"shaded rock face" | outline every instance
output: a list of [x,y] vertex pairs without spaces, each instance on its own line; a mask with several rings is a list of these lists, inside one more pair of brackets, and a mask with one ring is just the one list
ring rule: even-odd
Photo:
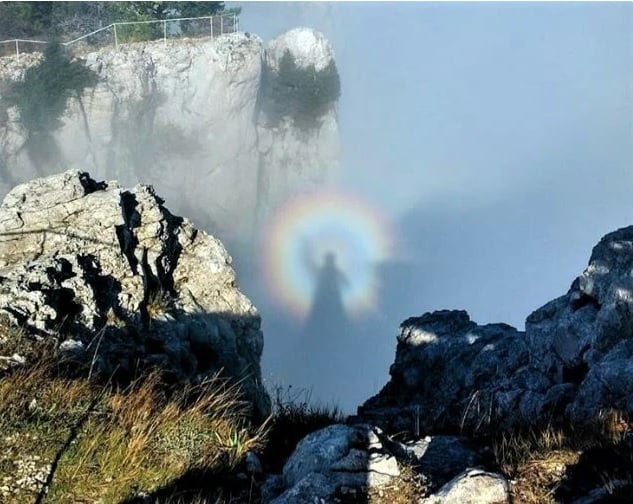
[[577,394],[566,410],[573,420],[579,420],[594,415],[600,409],[612,409],[633,412],[633,225],[611,233],[602,238],[594,248],[587,268],[573,283],[567,294],[547,304],[529,316],[526,321],[526,330],[535,359],[535,363],[541,371],[555,375],[557,382],[569,381],[578,385]]
[[573,283],[567,294],[546,304],[527,317],[525,333],[504,324],[476,325],[464,311],[440,311],[407,320],[401,325],[395,361],[390,370],[391,379],[382,391],[359,408],[360,416],[385,428],[411,432],[450,429],[536,425],[565,420],[584,422],[595,420],[608,409],[633,413],[633,225],[608,234],[594,248],[587,268]]
[[[55,155],[46,155],[44,163],[39,162],[24,148],[26,133],[19,128],[17,110],[0,111],[0,152],[4,161],[2,178],[17,183],[70,168],[85,170],[104,179],[116,179],[126,186],[141,182],[153,184],[177,211],[189,216],[223,238],[239,241],[250,239],[257,223],[265,219],[295,192],[308,191],[334,178],[338,171],[339,145],[336,103],[319,120],[319,127],[309,133],[301,132],[290,119],[270,127],[261,108],[263,76],[269,65],[276,65],[279,51],[289,50],[301,65],[326,65],[333,61],[333,50],[323,35],[304,27],[270,42],[270,50],[258,36],[241,33],[228,34],[217,38],[123,44],[117,49],[109,47],[84,55],[86,65],[98,74],[99,83],[78,99],[69,100],[62,127],[53,134]],[[21,66],[9,57],[0,60],[0,84],[20,80],[28,66],[35,63],[34,58],[24,58]]]
[[422,500],[420,504],[507,504],[511,503],[508,483],[501,475],[476,469],[468,469],[443,486],[438,492]]
[[[497,504],[509,502],[508,484],[501,475],[474,469],[487,464],[486,455],[472,446],[466,439],[452,436],[436,436],[423,438],[416,441],[400,442],[390,437],[378,428],[368,424],[335,424],[310,434],[300,442],[284,466],[282,475],[270,478],[264,486],[264,502],[275,504],[305,504],[317,502],[366,502],[365,495],[377,492],[396,481],[403,466],[414,467],[426,498],[423,502],[471,502]],[[466,496],[473,500],[461,500]]]
[[32,337],[60,339],[60,349],[91,365],[92,370],[107,377],[115,374],[132,376],[141,366],[156,366],[177,381],[199,380],[221,371],[228,377],[240,380],[246,398],[252,402],[257,416],[265,416],[270,410],[269,399],[261,383],[260,361],[263,345],[259,314],[248,299],[237,289],[230,257],[219,240],[196,229],[188,220],[172,215],[150,186],[139,185],[127,191],[114,182],[97,182],[87,174],[72,170],[17,186],[6,197],[0,209],[0,312],[27,329]]
[[502,324],[479,326],[470,320],[465,311],[440,311],[409,319],[401,325],[395,361],[390,370],[391,380],[378,395],[367,401],[358,411],[361,416],[378,421],[379,426],[387,420],[389,429],[430,432],[443,428],[459,427],[468,422],[484,422],[490,413],[487,407],[488,398],[482,403],[483,394],[500,396],[513,391],[516,370],[522,370],[524,384],[545,393],[548,385],[530,374],[528,366],[529,361],[524,334],[509,326]]
[[361,493],[361,489],[383,486],[399,475],[399,468],[395,457],[382,444],[380,437],[380,430],[367,425],[355,425],[351,426],[336,424],[310,434],[302,440],[284,466],[281,486],[287,490],[270,502],[274,504],[311,503],[316,499],[323,499],[327,502],[333,502],[334,495],[352,491]]

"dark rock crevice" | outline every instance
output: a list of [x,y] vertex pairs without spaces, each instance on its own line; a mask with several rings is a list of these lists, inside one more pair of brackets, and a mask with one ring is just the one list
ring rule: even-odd
[[[138,186],[130,190],[121,190],[117,184],[93,181],[86,173],[70,171],[21,186],[9,193],[0,209],[0,220],[8,229],[0,229],[0,257],[3,261],[3,279],[0,283],[0,311],[22,326],[28,334],[60,343],[58,348],[95,376],[120,380],[133,379],[143,369],[157,369],[172,382],[182,384],[210,377],[223,370],[223,376],[240,385],[244,400],[252,405],[253,418],[264,420],[270,411],[270,401],[261,381],[260,360],[263,346],[259,315],[248,299],[236,289],[228,254],[219,241],[203,232],[195,230],[190,221],[172,215],[150,186]],[[20,232],[15,234],[16,214],[20,214]]]

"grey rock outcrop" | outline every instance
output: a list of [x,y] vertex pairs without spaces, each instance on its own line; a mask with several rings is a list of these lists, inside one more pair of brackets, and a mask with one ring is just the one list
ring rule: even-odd
[[105,375],[132,373],[143,365],[158,367],[178,381],[203,379],[221,371],[226,376],[239,381],[246,398],[253,403],[256,416],[265,416],[270,410],[269,399],[261,383],[260,361],[263,345],[259,316],[254,306],[237,288],[230,258],[220,241],[195,228],[188,220],[172,215],[150,186],[140,185],[128,190],[122,188],[115,182],[97,182],[87,174],[72,170],[17,186],[6,197],[0,209],[0,311],[28,331],[30,337],[56,339],[61,350],[81,361],[89,362],[93,371]]
[[395,361],[390,370],[391,379],[381,392],[358,408],[361,418],[390,430],[432,432],[441,429],[469,429],[514,427],[524,425],[542,425],[570,420],[574,422],[592,422],[608,410],[633,413],[633,225],[608,234],[595,246],[587,268],[573,283],[567,294],[543,306],[527,318],[526,331],[522,332],[504,324],[477,326],[464,311],[440,311],[409,319],[401,324]]
[[[472,424],[482,424],[490,420],[490,415],[516,414],[513,403],[506,409],[497,408],[491,411],[488,407],[491,396],[501,399],[513,394],[520,400],[520,393],[527,388],[537,394],[546,394],[549,383],[529,371],[529,361],[524,334],[505,324],[477,326],[464,311],[440,311],[407,320],[401,326],[395,361],[390,370],[391,380],[378,395],[366,402],[359,410],[360,416],[392,430],[432,432],[442,428],[459,427]],[[517,391],[520,382],[525,388]],[[519,383],[517,373],[523,378]]]
[[[380,428],[367,424],[335,424],[310,434],[301,441],[284,466],[282,476],[269,478],[264,487],[264,501],[276,504],[295,504],[319,502],[355,502],[367,495],[380,495],[389,486],[398,484],[402,466],[410,467],[415,473],[420,492],[447,502],[459,502],[456,496],[481,489],[483,495],[498,496],[501,488],[507,500],[508,489],[504,479],[500,476],[479,471],[476,467],[485,467],[489,461],[481,449],[477,449],[465,438],[453,436],[436,436],[401,442],[385,434]],[[497,501],[492,499],[475,502],[494,504],[507,501]]]
[[429,436],[416,440],[401,443],[401,448],[404,452],[410,464],[415,467],[417,472],[423,474],[427,482],[427,487],[431,489],[439,488],[457,475],[469,468],[484,466],[489,461],[490,457],[480,449],[476,448],[467,438],[455,436],[437,435],[439,436]]
[[558,382],[570,382],[578,386],[578,391],[567,410],[572,419],[577,421],[594,416],[600,410],[612,409],[633,413],[633,226],[617,230],[604,236],[594,248],[588,266],[580,276],[576,278],[567,294],[547,304],[529,316],[526,321],[526,331],[532,351],[534,364],[544,373],[554,374]]
[[384,486],[400,474],[398,464],[394,455],[382,445],[380,430],[367,425],[346,425],[336,424],[310,434],[302,440],[284,466],[281,484],[283,493],[271,501],[274,504],[310,504],[323,498],[325,502],[334,502],[335,496],[348,492],[360,494],[368,489]]
[[[98,74],[99,83],[78,99],[69,100],[61,128],[52,133],[55,154],[38,161],[24,147],[27,134],[19,128],[18,114],[14,107],[0,113],[0,152],[3,162],[3,183],[10,176],[15,184],[68,168],[85,170],[98,177],[118,180],[128,187],[140,182],[152,184],[170,202],[174,210],[186,215],[224,239],[240,241],[252,238],[254,227],[296,192],[309,191],[337,176],[340,150],[335,102],[319,119],[319,126],[310,132],[300,131],[289,118],[271,127],[261,109],[265,70],[277,61],[278,50],[289,50],[301,65],[323,65],[333,61],[332,48],[322,35],[303,27],[271,41],[269,50],[258,36],[242,33],[233,33],[214,38],[145,42],[102,48],[83,55],[87,66]],[[12,58],[0,58],[0,84],[18,81],[35,58],[23,58],[18,65]]]
[[476,469],[468,469],[443,486],[438,492],[422,500],[420,504],[507,504],[511,502],[510,497],[509,486],[506,480],[499,474],[491,473]]

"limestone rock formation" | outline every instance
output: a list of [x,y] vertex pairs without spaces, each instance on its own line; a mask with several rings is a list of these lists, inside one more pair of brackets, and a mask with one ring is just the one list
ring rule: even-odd
[[528,368],[528,357],[523,334],[511,327],[503,324],[480,326],[471,321],[467,313],[463,311],[440,311],[409,319],[401,325],[395,362],[390,369],[391,380],[379,394],[368,401],[359,409],[363,417],[377,421],[381,426],[385,420],[391,429],[413,432],[417,428],[424,432],[431,432],[443,427],[459,427],[466,421],[485,423],[492,412],[487,409],[487,399],[483,399],[484,394],[504,396],[508,389],[513,390],[519,369],[525,385],[546,393],[548,383],[533,379]]
[[[299,443],[285,465],[282,476],[270,478],[264,486],[264,502],[275,504],[292,504],[313,503],[320,499],[324,502],[358,502],[352,498],[378,492],[394,483],[401,474],[400,469],[403,465],[414,468],[427,499],[421,502],[476,502],[480,504],[503,504],[509,501],[508,485],[503,476],[475,468],[484,467],[490,462],[480,450],[470,445],[468,439],[451,436],[433,436],[405,442],[396,441],[378,428],[367,424],[352,424],[347,425],[335,424],[310,434]],[[461,500],[465,495],[476,500]]]
[[299,66],[306,67],[310,65],[314,65],[316,70],[322,70],[330,64],[334,57],[332,49],[329,43],[322,34],[313,30],[305,28],[296,28],[281,35],[269,43],[267,54],[267,64],[272,68],[278,69],[279,62],[286,52],[290,50]]
[[506,480],[499,474],[491,473],[476,469],[470,469],[465,471],[446,484],[436,493],[422,500],[420,504],[510,504],[509,486]]
[[[78,99],[70,100],[60,129],[53,132],[50,151],[43,162],[25,149],[26,132],[19,127],[18,114],[14,107],[4,111],[0,99],[0,167],[3,179],[12,178],[11,184],[70,168],[85,170],[104,179],[116,179],[126,186],[149,182],[170,202],[175,211],[186,215],[224,239],[245,240],[250,238],[256,223],[264,219],[295,192],[309,190],[332,179],[338,171],[339,147],[336,102],[325,110],[312,131],[300,131],[289,117],[278,124],[270,125],[261,109],[267,66],[276,64],[279,48],[290,51],[299,64],[320,67],[334,61],[332,49],[322,35],[303,27],[270,42],[270,49],[255,35],[240,33],[227,34],[213,39],[188,39],[135,43],[103,48],[82,55],[88,67],[98,73],[99,83]],[[13,58],[0,58],[0,96],[3,85],[21,79],[25,69],[37,61],[33,58],[23,58],[18,65]],[[185,202],[181,196],[186,190],[188,196]]]
[[567,294],[547,304],[529,316],[526,321],[526,333],[534,358],[534,363],[544,373],[552,373],[557,383],[570,383],[578,388],[572,402],[567,407],[567,412],[573,420],[577,421],[594,416],[598,411],[610,409],[633,413],[633,225],[608,234],[594,247],[588,266],[580,276],[576,278]]
[[190,221],[171,214],[151,186],[139,185],[131,189],[123,189],[115,182],[97,182],[86,173],[70,171],[17,186],[6,197],[0,209],[0,312],[28,330],[30,338],[56,339],[61,350],[90,365],[91,371],[105,375],[132,375],[141,366],[157,367],[177,381],[202,379],[223,370],[224,375],[240,381],[245,397],[253,403],[257,416],[266,416],[271,406],[261,382],[260,361],[263,345],[259,316],[255,308],[236,286],[230,257],[219,240],[195,228]]
[[[336,180],[338,173],[339,144],[336,102],[320,112],[314,127],[307,131],[301,127],[290,117],[286,116],[276,123],[270,123],[266,111],[276,98],[270,91],[263,94],[258,123],[258,146],[261,161],[260,172],[262,176],[260,187],[266,196],[260,199],[259,219],[263,218],[279,206],[279,202],[287,200],[287,195],[297,191],[306,191]],[[299,69],[312,67],[318,72],[324,71],[329,65],[334,64],[334,54],[331,46],[322,34],[314,30],[306,28],[296,28],[285,33],[270,42],[264,54],[264,76],[279,71],[281,60],[288,51]]]
[[497,428],[554,423],[569,420],[578,423],[594,421],[608,411],[633,412],[633,225],[608,234],[595,246],[586,270],[573,282],[567,294],[546,304],[526,318],[526,331],[522,332],[504,324],[477,326],[464,311],[440,311],[407,320],[401,325],[395,361],[390,370],[391,380],[381,391],[358,409],[361,417],[389,430],[413,432],[418,427],[427,432],[439,429]]
[[283,493],[271,501],[274,504],[310,504],[316,499],[323,499],[327,502],[333,502],[334,495],[352,491],[356,491],[360,494],[363,488],[379,487],[389,483],[395,477],[399,475],[399,469],[395,456],[384,447],[380,438],[380,430],[367,425],[355,425],[351,426],[336,424],[310,434],[301,441],[283,468],[282,485]]

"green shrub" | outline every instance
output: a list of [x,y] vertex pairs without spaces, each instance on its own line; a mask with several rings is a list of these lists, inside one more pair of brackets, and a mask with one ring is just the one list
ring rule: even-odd
[[[116,26],[118,43],[129,43],[156,40],[163,38],[163,23],[144,23],[142,24],[121,24]],[[148,16],[138,15],[134,21],[153,21],[153,19]]]
[[269,121],[275,126],[283,117],[290,117],[299,128],[306,130],[317,128],[320,124],[319,120],[340,97],[340,78],[335,64],[332,60],[327,67],[321,70],[316,70],[315,66],[311,65],[305,68],[298,65],[289,50],[286,50],[280,61],[278,71],[267,70],[264,75],[264,109]]
[[37,65],[28,69],[25,74],[23,81],[16,83],[12,88],[8,97],[10,104],[16,106],[18,111],[20,124],[27,132],[29,136],[40,133],[50,133],[61,127],[61,119],[66,109],[69,98],[74,97],[80,97],[86,88],[93,86],[97,83],[97,75],[78,61],[70,61],[61,45],[57,43],[52,43],[47,46],[42,61]]

